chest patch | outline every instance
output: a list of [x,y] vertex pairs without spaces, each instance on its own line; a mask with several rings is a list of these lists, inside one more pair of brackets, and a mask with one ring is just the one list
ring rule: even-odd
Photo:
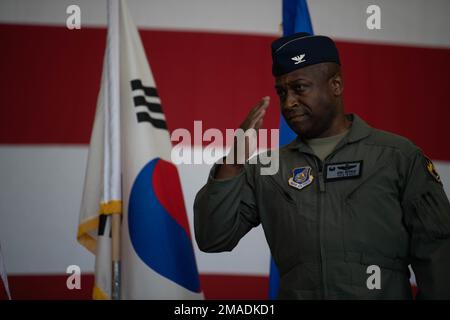
[[345,179],[353,179],[361,177],[362,173],[362,168],[363,160],[359,161],[349,162],[330,164],[326,165],[325,170],[325,181],[329,182],[330,181],[335,181]]
[[300,190],[307,186],[311,184],[314,178],[312,174],[311,173],[311,167],[307,166],[306,167],[302,167],[296,168],[292,171],[292,177],[289,178],[288,183],[291,186],[295,188]]

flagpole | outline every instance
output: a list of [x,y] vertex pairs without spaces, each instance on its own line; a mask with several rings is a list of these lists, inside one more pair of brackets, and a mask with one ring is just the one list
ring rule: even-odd
[[7,295],[8,299],[11,300],[11,296],[9,288],[8,279],[4,262],[2,254],[1,245],[0,248],[0,281],[3,281],[3,285]]
[[[104,125],[110,126],[111,143],[110,145],[111,151],[111,196],[113,200],[117,200],[121,199],[121,189],[120,140],[120,60],[119,56],[120,52],[119,39],[119,21],[120,7],[119,0],[108,0],[108,32],[107,47],[108,71],[109,75],[108,80],[108,88],[110,115],[110,123]],[[113,201],[119,206],[113,206],[112,219],[111,223],[112,227],[111,231],[112,243],[112,279],[111,298],[114,300],[120,300],[120,293],[121,284],[120,277],[121,268],[120,261],[120,240],[121,218],[122,210],[121,201]]]
[[114,213],[112,216],[112,300],[120,300],[120,267],[120,233],[121,219],[120,221],[121,215],[118,213]]

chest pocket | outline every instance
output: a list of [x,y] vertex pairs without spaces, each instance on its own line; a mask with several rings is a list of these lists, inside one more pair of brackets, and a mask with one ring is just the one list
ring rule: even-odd
[[287,229],[277,231],[283,234],[287,230],[298,233],[300,226],[304,226],[306,222],[317,222],[317,217],[316,211],[318,203],[314,200],[317,198],[317,188],[314,181],[309,185],[300,190],[293,187],[288,184],[288,178],[283,179],[277,176],[264,176],[258,201],[260,208],[265,211],[269,220],[276,225],[285,225]]
[[[289,189],[282,187],[279,182],[275,180],[275,178],[269,175],[267,178],[268,186],[274,189],[274,191],[278,192],[278,196],[280,196],[286,201],[292,205],[296,206],[296,202],[294,196]],[[273,197],[277,196],[272,193]]]
[[[317,193],[315,181],[301,189],[297,189],[289,185],[288,181],[289,178],[280,179],[279,177],[271,176],[266,176],[265,191],[265,196],[262,200],[269,208],[274,203],[279,210],[286,205],[294,208],[296,213],[307,217],[311,215],[309,212],[315,209],[315,201]],[[281,202],[285,202],[285,205],[280,206]]]
[[383,163],[373,165],[365,171],[360,179],[354,180],[343,190],[342,215],[342,225],[344,244],[346,251],[351,251],[362,252],[373,251],[388,257],[395,258],[404,254],[407,249],[407,233],[403,223],[403,214],[401,206],[400,197],[399,177],[395,166],[385,160]]
[[374,165],[370,168],[365,168],[363,174],[359,179],[351,180],[344,192],[344,198],[348,201],[357,198],[358,196],[367,195],[371,194],[373,196],[375,192],[381,192],[391,187],[392,178],[389,172],[389,163],[386,161],[378,165]]
[[280,274],[284,274],[300,263],[301,259],[305,256],[305,252],[309,252],[314,245],[315,233],[317,229],[316,224],[317,218],[315,205],[310,206],[305,203],[314,193],[317,188],[313,183],[300,190],[291,187],[288,183],[288,177],[272,176],[263,176],[261,179],[260,191],[258,197],[258,207],[260,210],[261,222],[268,242],[280,272]]

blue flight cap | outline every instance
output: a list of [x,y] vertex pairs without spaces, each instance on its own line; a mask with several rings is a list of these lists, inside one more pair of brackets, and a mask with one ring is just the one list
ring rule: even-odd
[[280,76],[310,65],[326,62],[333,62],[340,65],[340,61],[337,47],[332,39],[328,37],[319,35],[312,35],[308,33],[300,32],[284,37],[282,37],[272,42],[272,58],[273,62],[272,69],[272,73],[275,77]]

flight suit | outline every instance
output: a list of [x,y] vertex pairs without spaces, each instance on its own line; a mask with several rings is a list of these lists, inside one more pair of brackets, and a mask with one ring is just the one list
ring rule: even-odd
[[[261,223],[272,255],[280,273],[279,299],[412,299],[408,265],[412,265],[419,290],[418,299],[450,299],[450,206],[439,177],[432,163],[423,154],[419,148],[405,138],[372,128],[357,116],[352,114],[347,116],[353,122],[349,132],[322,162],[299,137],[288,145],[279,149],[279,171],[273,175],[261,175],[262,164],[247,164],[238,176],[222,180],[214,179],[215,165],[206,184],[197,194],[194,205],[195,240],[202,251],[211,252],[231,251],[248,231]],[[379,268],[378,285],[372,276],[376,274],[374,269]]]

